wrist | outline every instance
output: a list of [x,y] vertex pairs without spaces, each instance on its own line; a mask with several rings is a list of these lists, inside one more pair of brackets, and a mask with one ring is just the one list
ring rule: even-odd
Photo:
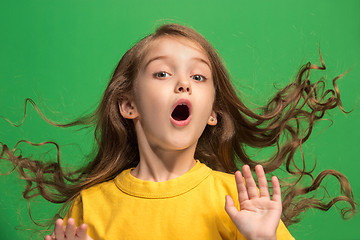
[[277,240],[276,234],[275,236],[265,237],[248,237],[245,239],[250,240]]

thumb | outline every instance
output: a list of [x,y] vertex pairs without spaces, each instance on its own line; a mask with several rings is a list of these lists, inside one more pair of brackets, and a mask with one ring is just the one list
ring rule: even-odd
[[238,213],[239,212],[237,208],[235,207],[234,202],[231,196],[227,195],[225,197],[226,202],[225,200],[225,209],[227,213],[233,222],[234,222],[235,218],[235,217]]

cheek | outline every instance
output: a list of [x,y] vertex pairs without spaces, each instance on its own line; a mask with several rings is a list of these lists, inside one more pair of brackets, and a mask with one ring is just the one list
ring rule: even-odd
[[202,117],[203,121],[207,122],[207,121],[213,110],[213,106],[215,98],[215,92],[213,91],[205,91],[204,94],[201,95],[200,99],[201,103],[201,107],[199,110]]
[[152,120],[156,119],[160,116],[161,116],[167,112],[166,104],[168,101],[165,92],[162,88],[160,88],[153,84],[154,85],[143,85],[135,94],[135,102],[136,106],[141,118],[152,119]]

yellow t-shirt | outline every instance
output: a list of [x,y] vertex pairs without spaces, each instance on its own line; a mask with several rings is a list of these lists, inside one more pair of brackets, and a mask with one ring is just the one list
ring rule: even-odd
[[[134,240],[145,239],[149,240],[174,239],[198,240],[233,239],[245,239],[239,232],[225,211],[225,195],[230,195],[239,209],[239,204],[237,200],[237,190],[234,175],[212,170],[204,164],[197,161],[196,165],[190,170],[181,176],[164,182],[156,182],[140,180],[130,174],[131,169],[125,170],[114,179],[97,185],[82,191],[80,195],[72,204],[67,214],[66,218],[70,216],[75,219],[77,225],[84,223],[88,224],[88,235],[97,240],[103,239],[110,240]],[[277,235],[278,240],[294,239],[280,220]]]

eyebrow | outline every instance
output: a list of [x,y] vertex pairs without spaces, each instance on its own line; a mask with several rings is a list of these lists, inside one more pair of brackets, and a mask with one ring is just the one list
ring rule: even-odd
[[[153,61],[161,59],[167,59],[170,57],[166,56],[158,56],[156,57],[155,57],[151,59],[145,64],[145,68],[143,69],[146,69],[149,64]],[[191,59],[193,60],[197,60],[206,64],[209,68],[211,70],[210,64],[207,62],[209,61],[207,61],[202,58],[198,57],[194,57],[194,58]]]

